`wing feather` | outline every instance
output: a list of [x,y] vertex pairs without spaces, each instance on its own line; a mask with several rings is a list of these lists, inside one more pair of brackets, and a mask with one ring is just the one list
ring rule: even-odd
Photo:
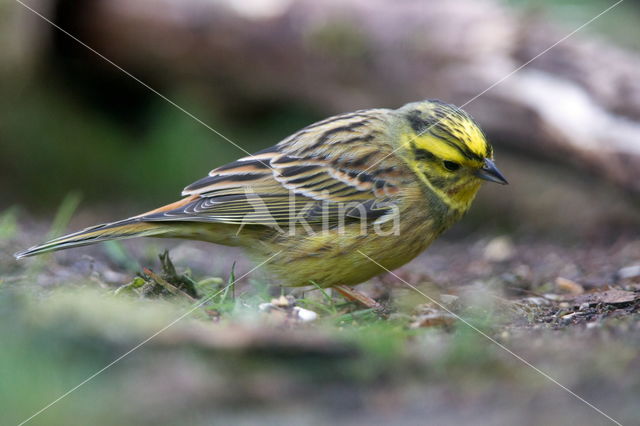
[[330,118],[308,126],[274,146],[214,169],[208,175],[185,188],[182,195],[191,197],[191,201],[174,209],[156,212],[143,218],[149,221],[194,221],[267,225],[290,223],[301,218],[313,223],[323,220],[333,222],[346,218],[359,219],[377,218],[389,212],[389,202],[395,202],[404,183],[412,178],[411,174],[391,156],[393,147],[384,140],[388,133],[388,110],[365,110]]

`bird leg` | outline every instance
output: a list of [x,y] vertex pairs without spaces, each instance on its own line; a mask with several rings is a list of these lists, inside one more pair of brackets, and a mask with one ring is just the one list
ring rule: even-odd
[[359,304],[368,308],[373,309],[380,314],[384,314],[387,310],[384,306],[368,296],[353,289],[352,287],[344,285],[336,285],[332,287],[334,289],[346,299],[349,301],[355,302]]

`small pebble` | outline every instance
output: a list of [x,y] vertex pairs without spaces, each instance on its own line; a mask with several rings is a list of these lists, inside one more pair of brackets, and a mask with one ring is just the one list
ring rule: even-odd
[[435,312],[424,315],[420,315],[411,325],[410,323],[410,328],[414,329],[426,327],[443,326],[449,326],[455,323],[456,317],[447,313],[441,312]]
[[440,300],[443,305],[447,307],[450,307],[456,303],[459,299],[459,297],[455,295],[445,294],[440,295]]
[[278,298],[275,298],[271,300],[271,304],[278,307],[283,307],[285,308],[294,305],[295,301],[292,296],[286,296],[282,295]]
[[537,306],[541,306],[548,305],[550,304],[549,300],[542,297],[529,297],[522,300],[524,301],[522,302]]
[[544,297],[549,300],[558,301],[562,299],[563,297],[560,295],[550,293],[546,293],[545,295],[544,293]]
[[616,278],[619,280],[633,280],[640,279],[640,265],[631,265],[633,266],[622,267],[616,274]]
[[531,269],[528,265],[524,264],[520,264],[514,268],[514,273],[518,278],[522,279],[526,279],[530,278],[531,274]]
[[[288,318],[304,323],[313,321],[317,319],[318,315],[316,312],[293,305],[290,299],[281,296],[280,298],[274,299],[268,303],[262,303],[257,306],[259,310],[275,316],[279,321],[284,321]],[[285,301],[288,303],[285,305]]]
[[492,239],[487,245],[484,250],[483,256],[487,260],[491,262],[500,262],[508,260],[512,258],[515,253],[515,249],[513,244],[510,238],[505,236],[501,236]]
[[309,322],[313,321],[317,319],[318,315],[316,312],[299,307],[294,307],[293,312],[301,322]]
[[579,284],[572,280],[566,278],[560,277],[556,277],[556,287],[558,291],[575,295],[584,293],[584,289],[582,285]]
[[260,311],[267,312],[271,310],[275,306],[271,303],[266,302],[264,303],[259,304],[258,308]]

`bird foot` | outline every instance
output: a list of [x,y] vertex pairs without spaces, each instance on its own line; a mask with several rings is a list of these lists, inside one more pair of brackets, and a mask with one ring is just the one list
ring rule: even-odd
[[344,285],[336,285],[332,287],[334,289],[346,299],[373,310],[380,315],[384,317],[389,315],[388,308],[383,305],[375,300],[366,295],[355,290],[351,287]]

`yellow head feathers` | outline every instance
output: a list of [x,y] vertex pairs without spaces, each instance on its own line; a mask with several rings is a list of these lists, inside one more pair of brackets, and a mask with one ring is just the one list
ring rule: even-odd
[[459,108],[436,100],[409,103],[396,111],[401,122],[398,140],[407,164],[430,190],[434,192],[449,206],[461,210],[466,210],[478,189],[482,180],[487,180],[505,184],[506,180],[492,162],[493,151],[481,129],[471,116]]
[[481,129],[469,114],[457,107],[437,100],[428,100],[408,104],[397,110],[406,120],[412,134],[406,136],[402,142],[410,144],[406,148],[420,151],[424,150],[442,160],[455,162],[459,164],[481,165],[485,158],[492,158],[493,151]]

